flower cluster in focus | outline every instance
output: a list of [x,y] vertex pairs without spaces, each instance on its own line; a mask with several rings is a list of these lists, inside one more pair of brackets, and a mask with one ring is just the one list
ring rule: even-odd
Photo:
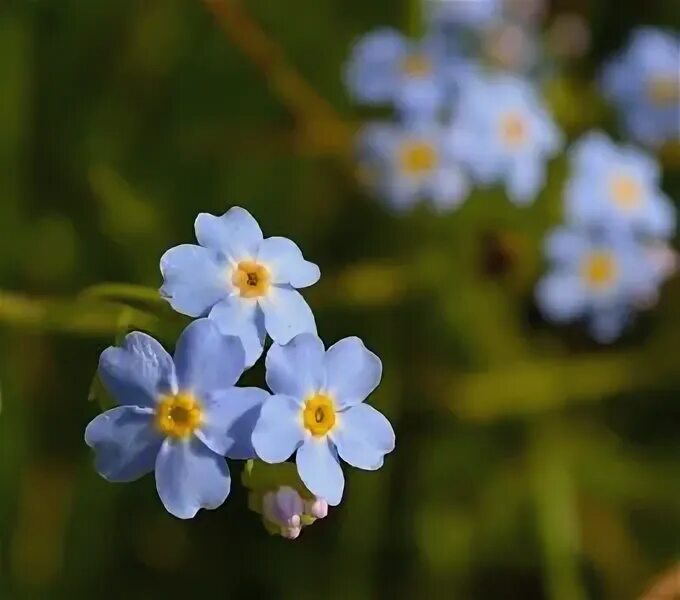
[[[341,460],[359,469],[374,470],[382,466],[384,455],[394,450],[395,436],[388,419],[364,401],[380,382],[383,364],[358,338],[345,338],[326,350],[317,333],[312,311],[298,290],[319,280],[319,267],[305,260],[295,243],[283,237],[264,238],[257,222],[248,212],[236,206],[220,217],[202,213],[196,220],[197,245],[184,244],[168,250],[160,261],[164,282],[160,293],[177,312],[196,318],[179,337],[173,357],[151,336],[137,331],[126,336],[121,347],[110,347],[102,353],[98,372],[101,383],[118,406],[95,417],[86,428],[85,441],[96,453],[95,469],[110,482],[128,482],[154,471],[159,497],[170,514],[183,519],[193,518],[200,508],[215,509],[226,500],[232,483],[227,460],[248,460],[243,482],[251,489],[250,506],[263,517],[267,529],[293,540],[305,526],[327,515],[328,505],[339,505],[345,488]],[[266,381],[273,394],[261,388],[235,386],[243,373],[262,355],[267,335],[273,339],[266,357]],[[270,464],[264,487],[262,461]]]

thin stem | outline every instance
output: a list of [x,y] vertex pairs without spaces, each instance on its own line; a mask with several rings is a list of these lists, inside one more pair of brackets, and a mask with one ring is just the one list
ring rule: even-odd
[[580,544],[579,521],[577,512],[575,486],[566,446],[566,434],[558,424],[548,420],[541,420],[535,426],[531,449],[531,460],[533,468],[538,527],[543,549],[545,577],[547,597],[553,600],[581,600],[587,597],[579,572],[578,549]]
[[322,145],[342,154],[346,153],[351,146],[352,130],[331,105],[312,87],[287,58],[284,51],[251,16],[239,0],[201,0],[217,21],[227,38],[242,51],[259,70],[263,73],[272,89],[283,103],[303,127],[305,134],[313,145]]
[[93,302],[89,300],[62,300],[36,299],[10,292],[0,291],[0,322],[10,326],[57,332],[94,336],[114,336],[126,329],[135,328],[152,331],[159,327],[159,319],[149,313],[127,306],[102,302]]

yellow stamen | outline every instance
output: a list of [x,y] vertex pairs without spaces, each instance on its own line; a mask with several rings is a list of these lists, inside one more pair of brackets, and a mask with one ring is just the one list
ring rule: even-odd
[[582,276],[589,288],[596,290],[602,290],[608,288],[615,281],[618,274],[618,268],[615,259],[610,253],[602,251],[596,251],[587,256],[584,261],[582,267]]
[[401,66],[402,72],[410,77],[421,78],[430,74],[432,70],[432,66],[428,58],[421,54],[414,53],[403,59]]
[[159,402],[156,411],[156,424],[158,428],[164,435],[178,439],[186,438],[191,435],[200,424],[202,420],[202,411],[198,401],[191,393],[180,393],[176,395],[168,395],[163,397]]
[[661,107],[671,106],[680,100],[680,79],[666,75],[652,77],[649,82],[647,90],[649,98],[654,105]]
[[311,396],[306,400],[303,415],[303,421],[304,427],[317,437],[324,435],[334,427],[336,420],[334,403],[331,397],[322,393],[318,393]]
[[437,152],[433,145],[427,142],[420,140],[408,140],[402,143],[399,153],[399,162],[401,170],[408,175],[415,176],[422,175],[431,172],[436,166],[438,162]]
[[241,297],[250,298],[254,298],[262,296],[268,292],[270,284],[270,274],[266,267],[254,261],[249,260],[240,262],[234,270],[232,277],[232,283],[239,289]]
[[526,122],[522,115],[514,112],[509,112],[501,119],[501,138],[507,146],[516,147],[524,143],[527,137],[527,127]]
[[643,196],[641,186],[637,180],[629,175],[625,174],[619,174],[612,178],[610,185],[611,196],[616,205],[625,211],[630,211],[636,208],[640,205]]

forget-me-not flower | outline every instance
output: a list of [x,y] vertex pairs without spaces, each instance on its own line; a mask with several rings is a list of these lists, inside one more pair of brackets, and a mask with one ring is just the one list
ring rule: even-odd
[[275,342],[285,343],[302,332],[317,332],[313,312],[297,289],[307,287],[317,282],[320,276],[319,267],[305,259],[297,245],[289,239],[281,237],[265,238],[256,220],[244,208],[234,207],[220,217],[204,213],[198,216],[195,223],[196,236],[200,245],[185,244],[170,249],[162,256],[160,265],[164,280],[161,293],[178,312],[194,317],[207,316],[216,322],[223,334],[239,336],[245,349],[247,366],[252,366],[261,355],[267,332]]
[[576,143],[571,152],[571,164],[572,174],[566,188],[565,199],[567,218],[573,223],[579,226],[614,227],[651,237],[669,238],[675,230],[675,209],[670,201],[659,189],[660,171],[657,161],[646,153],[629,146],[618,146],[602,133],[592,132]]
[[108,481],[129,483],[154,470],[158,493],[166,509],[178,518],[192,518],[200,508],[215,509],[223,503],[229,494],[231,479],[225,456],[235,459],[247,459],[254,456],[251,435],[263,401],[270,394],[258,388],[237,388],[233,386],[244,371],[244,350],[238,338],[222,335],[211,320],[201,319],[190,324],[180,336],[173,359],[155,339],[143,333],[134,332],[127,335],[122,347],[110,347],[101,354],[98,377],[119,406],[96,416],[86,428],[85,442],[96,451],[95,469]]
[[546,240],[545,250],[552,269],[539,283],[536,290],[536,298],[540,309],[548,319],[558,322],[570,322],[579,319],[585,319],[594,338],[601,342],[609,342],[618,337],[631,318],[635,308],[655,297],[663,276],[646,247],[630,235],[611,231],[595,232],[582,229],[561,227],[554,231]]
[[645,27],[634,30],[628,46],[605,66],[602,76],[602,86],[604,94],[617,108],[627,129],[634,138],[647,145],[658,145],[670,140],[680,140],[680,36],[669,31]]
[[344,486],[344,478],[339,458],[359,469],[376,470],[382,466],[384,455],[392,451],[395,444],[395,436],[391,424],[380,412],[363,402],[381,381],[382,366],[378,357],[366,349],[360,339],[354,337],[342,339],[325,351],[322,341],[316,335],[302,334],[285,346],[274,344],[268,352],[266,360],[266,380],[274,395],[264,403],[252,437],[253,446],[261,460],[270,463],[281,463],[296,452],[296,463],[301,480],[310,491],[334,506],[341,502]]
[[445,98],[445,85],[439,71],[441,58],[436,40],[428,39],[419,42],[411,41],[396,30],[389,28],[381,28],[363,36],[354,46],[347,64],[345,74],[345,81],[350,93],[357,102],[369,105],[394,105],[406,118],[435,118]]
[[449,146],[454,155],[470,173],[475,181],[483,186],[501,182],[505,184],[510,199],[517,204],[531,203],[540,190],[545,180],[546,161],[558,152],[562,144],[562,136],[533,88],[526,80],[510,75],[481,75],[469,77],[461,88],[459,107],[449,132]]
[[436,210],[443,211],[453,209],[462,203],[468,195],[469,185],[467,176],[446,146],[447,129],[435,123],[417,125],[373,124],[366,126],[359,139],[359,155],[367,181],[391,207],[400,212],[410,209],[419,201],[428,201]]

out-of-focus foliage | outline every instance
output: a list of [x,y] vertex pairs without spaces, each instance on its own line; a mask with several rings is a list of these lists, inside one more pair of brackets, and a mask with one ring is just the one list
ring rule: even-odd
[[[474,192],[457,212],[438,217],[422,206],[408,216],[391,215],[361,189],[348,160],[350,135],[363,115],[353,111],[340,72],[353,38],[380,24],[418,32],[418,3],[388,0],[146,0],[7,0],[0,4],[0,490],[0,598],[80,598],[104,592],[109,597],[155,598],[228,594],[232,597],[319,598],[603,598],[615,600],[639,596],[680,554],[680,281],[666,283],[659,303],[613,346],[602,349],[579,328],[555,328],[542,321],[533,303],[533,288],[543,270],[541,244],[546,232],[561,219],[565,160],[551,162],[547,186],[531,208],[515,208],[500,191]],[[322,279],[307,295],[326,343],[357,334],[384,360],[384,379],[372,402],[395,423],[398,448],[378,473],[348,472],[346,500],[294,542],[268,535],[247,505],[247,490],[236,488],[223,508],[184,523],[174,519],[159,507],[150,477],[124,487],[108,484],[96,475],[82,437],[84,426],[100,408],[87,400],[100,351],[131,327],[148,331],[171,345],[184,323],[145,291],[160,284],[158,261],[165,249],[192,239],[192,222],[199,211],[220,214],[233,204],[247,207],[269,235],[290,236],[322,270]],[[571,1],[555,3],[549,15],[564,11],[584,14],[591,28],[592,53],[546,85],[549,105],[570,141],[595,124],[617,135],[616,118],[591,84],[598,66],[624,44],[632,28],[643,23],[680,28],[680,9],[672,2]],[[677,202],[680,197],[678,149],[663,149],[664,191]],[[242,385],[259,384],[263,374],[258,365]]]

